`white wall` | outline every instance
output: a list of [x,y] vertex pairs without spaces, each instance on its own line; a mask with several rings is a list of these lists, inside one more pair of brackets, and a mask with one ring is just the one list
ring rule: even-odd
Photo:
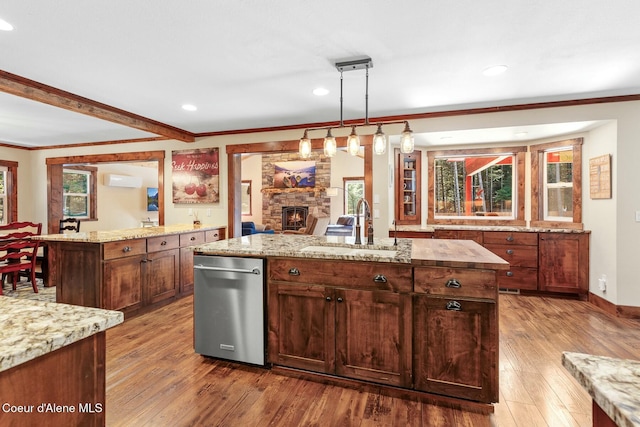
[[261,191],[262,187],[262,154],[249,154],[242,156],[241,171],[242,180],[251,180],[251,191],[252,215],[242,215],[242,221],[252,221],[257,224],[262,224],[262,195]]
[[[591,291],[598,289],[596,279],[601,274],[607,274],[610,289],[602,296],[616,305],[640,306],[640,287],[636,284],[640,273],[640,223],[635,223],[635,211],[640,209],[640,142],[640,101],[614,103],[602,103],[589,105],[444,117],[411,121],[413,132],[441,131],[593,120],[611,120],[617,123],[590,133],[584,147],[584,164],[588,166],[588,159],[596,155],[610,153],[614,156],[612,164],[613,198],[609,201],[590,201],[588,190],[588,172],[583,169],[583,216],[585,228],[593,231],[591,237]],[[171,202],[171,150],[220,147],[220,204],[196,205],[204,224],[227,225],[227,158],[225,150],[226,145],[300,139],[300,131],[294,130],[203,138],[191,144],[174,141],[166,141],[72,148],[74,155],[157,150],[165,150],[167,154],[165,165],[165,224],[190,223],[193,218],[188,215],[188,209],[195,205],[176,205]],[[0,157],[7,160],[19,161],[19,218],[46,223],[47,213],[47,183],[45,160],[49,157],[69,156],[70,149],[37,150],[29,151],[0,147]],[[388,168],[389,158],[374,156],[373,193],[381,196],[381,217],[374,220],[375,235],[380,238],[388,234],[390,203],[387,196],[389,183]],[[211,211],[211,217],[204,215],[208,207]]]

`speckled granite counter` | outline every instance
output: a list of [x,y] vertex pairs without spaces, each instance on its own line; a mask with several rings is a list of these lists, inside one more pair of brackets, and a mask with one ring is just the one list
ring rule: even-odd
[[[590,231],[577,229],[553,228],[533,228],[514,226],[495,226],[483,225],[480,223],[477,225],[428,225],[424,226],[418,225],[397,225],[397,231],[401,232],[432,233],[437,230],[462,230],[508,232],[525,232],[540,233],[544,232],[559,233],[590,233]],[[395,231],[394,227],[389,227],[390,236]]]
[[33,238],[37,240],[48,241],[101,243],[159,236],[177,234],[194,231],[205,231],[221,228],[218,226],[195,226],[191,224],[180,224],[176,225],[137,228],[105,231],[95,231],[74,233],[41,235]]
[[[590,394],[594,401],[609,418],[619,426],[640,426],[640,361],[619,359],[585,354],[565,352],[562,357],[562,364],[586,390]],[[594,425],[603,425],[595,423],[596,414],[594,414]]]
[[[428,239],[397,239],[398,245],[394,246],[394,238],[376,238],[373,245],[353,245],[354,237],[326,236],[310,236],[254,234],[247,236],[195,246],[193,250],[204,254],[215,255],[270,257],[274,256],[363,261],[402,263],[410,263],[422,265],[476,268],[507,269],[510,265],[501,258],[472,241]],[[349,252],[342,251],[346,247],[355,249]],[[396,251],[391,257],[387,251]],[[317,250],[308,250],[309,246]],[[375,250],[381,250],[377,254]]]
[[[398,239],[398,246],[393,246],[394,240],[390,238],[374,239],[374,245],[353,245],[355,237],[329,236],[307,236],[284,234],[255,234],[246,236],[194,246],[193,251],[211,255],[252,256],[264,257],[271,256],[316,258],[330,259],[404,263],[411,263],[411,240],[405,239]],[[378,254],[371,252],[363,252],[339,253],[338,248],[348,247],[364,249],[377,249],[383,251]],[[335,247],[337,251],[333,252],[329,250],[321,252],[315,252],[311,250],[302,250],[308,247],[320,247]],[[387,251],[395,251],[394,255],[390,257]]]
[[0,356],[0,372],[41,356],[97,333],[122,323],[124,318],[121,312],[113,311],[62,304],[12,298],[0,296]]

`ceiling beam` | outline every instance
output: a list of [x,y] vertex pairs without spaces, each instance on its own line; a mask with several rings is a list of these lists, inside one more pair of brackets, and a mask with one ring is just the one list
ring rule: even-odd
[[196,137],[193,133],[159,122],[95,101],[16,75],[0,70],[0,91],[50,105],[133,128],[185,142],[194,142]]

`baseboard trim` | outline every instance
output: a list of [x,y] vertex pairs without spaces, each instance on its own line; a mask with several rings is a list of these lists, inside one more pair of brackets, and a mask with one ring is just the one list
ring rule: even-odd
[[630,306],[623,306],[614,304],[607,300],[597,295],[590,292],[589,295],[588,301],[595,306],[612,315],[617,317],[633,319],[640,319],[640,307]]

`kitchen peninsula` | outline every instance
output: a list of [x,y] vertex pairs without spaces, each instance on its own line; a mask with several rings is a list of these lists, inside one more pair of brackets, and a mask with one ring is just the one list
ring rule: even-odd
[[482,412],[493,412],[492,402],[498,401],[498,342],[496,270],[507,270],[510,264],[473,241],[428,239],[420,240],[398,239],[396,247],[392,238],[375,239],[374,245],[353,245],[353,237],[276,235],[252,235],[193,247],[194,251],[202,255],[265,258],[267,266],[267,360],[278,372],[343,384],[381,388],[387,392]]
[[226,227],[185,225],[173,225],[117,230],[44,235],[35,237],[46,242],[48,249],[49,284],[56,287],[56,302],[123,311],[126,315],[139,313],[193,292],[193,256],[188,246],[225,239]]
[[66,425],[105,426],[105,350],[106,340],[104,331],[123,322],[123,313],[106,310],[0,296],[0,322],[3,326],[0,330],[0,406],[0,425]]

